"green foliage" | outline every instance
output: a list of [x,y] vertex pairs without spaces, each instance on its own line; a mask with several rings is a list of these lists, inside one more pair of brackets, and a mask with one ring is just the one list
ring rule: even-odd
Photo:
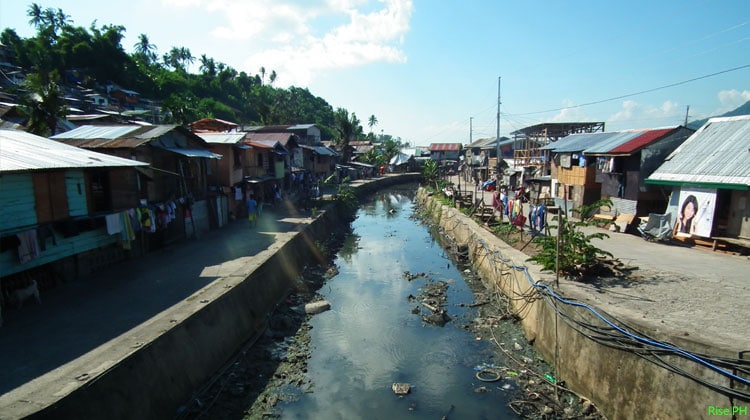
[[[612,254],[596,247],[592,244],[592,239],[604,239],[610,236],[602,232],[598,232],[588,235],[581,231],[581,227],[593,225],[584,218],[577,221],[572,221],[558,215],[554,217],[552,221],[557,221],[559,225],[550,227],[559,229],[560,242],[559,247],[559,272],[566,275],[578,277],[595,268],[599,264],[601,257],[612,257]],[[541,264],[545,270],[554,272],[557,265],[558,247],[557,235],[550,236],[539,236],[534,240],[539,244],[541,249],[539,253],[527,259]],[[611,200],[601,200],[593,204],[574,209],[574,213],[581,215],[590,215],[595,208],[607,205],[612,206]]]
[[518,229],[511,223],[501,223],[492,227],[492,232],[499,237],[500,237],[506,242],[514,243],[518,239],[512,238],[512,234]]
[[28,76],[24,84],[27,94],[22,100],[22,109],[29,115],[29,121],[27,129],[28,132],[42,136],[50,136],[56,134],[57,120],[65,115],[66,109],[64,97],[58,85],[59,77],[56,71],[52,71],[48,76],[46,80],[37,74],[32,74]]
[[422,170],[425,181],[429,184],[434,183],[438,179],[439,169],[437,162],[432,160],[427,160]]
[[359,205],[359,200],[354,190],[350,184],[349,178],[346,178],[338,185],[336,195],[336,201],[345,207],[346,211],[354,212]]
[[363,130],[359,120],[355,113],[350,113],[344,108],[337,108],[334,114],[335,126],[338,134],[336,138],[338,144],[341,146],[342,150],[341,159],[343,163],[349,162],[351,155],[349,144],[362,134]]

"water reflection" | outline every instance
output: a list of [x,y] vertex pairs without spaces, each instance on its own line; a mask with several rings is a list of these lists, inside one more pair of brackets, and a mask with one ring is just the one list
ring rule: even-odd
[[[440,418],[444,416],[465,419],[516,417],[507,407],[506,394],[500,388],[501,382],[491,384],[483,394],[475,392],[483,383],[476,380],[473,367],[484,362],[493,362],[489,344],[476,341],[471,333],[463,329],[454,321],[441,328],[423,323],[420,315],[411,312],[418,303],[408,301],[408,295],[417,295],[426,281],[449,281],[447,311],[452,318],[464,319],[471,316],[467,307],[474,299],[461,274],[432,237],[428,228],[410,218],[413,211],[413,190],[396,189],[380,193],[363,205],[352,225],[354,234],[346,242],[336,261],[340,272],[319,291],[331,303],[332,309],[311,319],[312,354],[308,364],[308,374],[314,384],[313,392],[305,395],[298,401],[282,406],[282,418],[356,419],[361,418]],[[412,392],[404,397],[397,397],[390,388],[395,381],[412,384]],[[428,273],[428,279],[420,278],[409,281],[402,276],[405,271]]]

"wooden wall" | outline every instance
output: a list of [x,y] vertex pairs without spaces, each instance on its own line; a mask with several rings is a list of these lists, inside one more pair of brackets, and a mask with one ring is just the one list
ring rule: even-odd
[[6,174],[0,176],[0,212],[0,232],[4,232],[13,228],[26,226],[30,227],[34,226],[37,222],[35,207],[35,200],[33,192],[33,183],[31,174]]

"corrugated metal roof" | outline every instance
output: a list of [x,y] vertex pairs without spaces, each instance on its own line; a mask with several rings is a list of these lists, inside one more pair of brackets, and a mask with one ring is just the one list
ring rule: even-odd
[[246,133],[195,133],[205,141],[210,144],[236,144],[241,142],[245,137]]
[[71,130],[51,137],[50,138],[54,140],[75,140],[110,139],[110,140],[119,138],[125,136],[143,128],[139,126],[106,126],[84,125]]
[[180,125],[156,125],[140,126],[136,125],[118,126],[104,126],[84,125],[75,129],[50,137],[54,140],[60,141],[73,146],[92,149],[99,148],[135,148],[159,138],[164,138],[163,136],[173,130],[205,146],[205,141],[200,137]]
[[0,172],[20,172],[55,169],[122,167],[135,166],[147,166],[150,164],[95,152],[83,149],[21,131],[11,130],[0,130]]
[[666,128],[649,130],[640,135],[613,148],[607,153],[614,154],[631,154],[649,145],[650,144],[667,136],[679,129],[679,127]]
[[319,155],[326,156],[338,156],[338,153],[331,149],[327,147],[323,146],[314,146],[302,145],[299,147],[310,150]]
[[629,131],[624,131],[612,132],[613,135],[606,138],[602,138],[598,141],[587,147],[583,151],[584,154],[604,154],[613,149],[643,134],[643,131],[635,130],[631,130]]
[[274,141],[283,144],[287,142],[292,133],[255,132],[248,132],[245,137],[247,140],[254,141]]
[[[154,126],[141,127],[145,129],[137,133],[135,137],[142,139],[152,139],[160,137],[169,132],[176,129],[179,130],[181,126],[177,125],[158,125]],[[190,133],[188,129],[183,131]]]
[[616,136],[619,132],[598,132],[596,133],[589,133],[571,134],[547,145],[540,148],[542,150],[550,150],[556,153],[568,153],[581,152],[587,148],[595,146],[600,143],[606,141],[612,137]]
[[664,162],[648,179],[652,180],[667,181],[678,183],[711,183],[741,185],[750,186],[750,115],[732,117],[712,118],[671,153]]
[[[497,147],[496,137],[487,138],[479,139],[465,146],[465,148],[486,148]],[[514,143],[515,140],[501,137],[500,146]]]
[[581,152],[587,155],[622,154],[630,154],[670,134],[680,127],[668,127],[668,128],[628,130],[609,132],[586,133],[572,134],[541,148],[544,150],[550,150],[556,153],[570,153]]
[[462,146],[461,143],[432,143],[429,147],[430,152],[439,151],[460,151]]
[[315,126],[315,124],[298,124],[288,127],[289,130],[306,130]]

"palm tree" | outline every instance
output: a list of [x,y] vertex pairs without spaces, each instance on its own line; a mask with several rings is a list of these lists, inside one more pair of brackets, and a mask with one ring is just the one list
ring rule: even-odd
[[151,44],[146,34],[140,34],[138,38],[140,40],[134,46],[135,52],[144,59],[147,64],[156,60],[156,52],[157,47],[155,45]]
[[275,82],[277,78],[277,74],[275,70],[272,70],[269,76],[269,82],[271,85]]
[[186,65],[193,63],[195,59],[191,54],[189,49],[184,47],[173,47],[168,53],[163,56],[164,64],[177,70],[186,71]]
[[266,71],[265,67],[262,66],[259,71],[260,71],[261,77],[261,83],[262,85],[265,81],[265,77]]
[[65,104],[64,96],[58,85],[60,79],[57,71],[52,71],[49,75],[47,80],[38,74],[29,74],[24,84],[28,94],[24,99],[23,103],[29,115],[30,119],[28,124],[27,131],[42,136],[51,136],[56,134],[56,130],[58,119],[64,117],[67,112]]
[[350,142],[357,138],[362,133],[362,129],[360,122],[355,113],[349,114],[348,110],[339,107],[334,114],[334,118],[336,122],[336,126],[335,128],[339,135],[339,144],[342,149],[342,163],[348,163],[350,159],[350,153],[349,146]]
[[37,3],[32,3],[27,10],[27,16],[31,17],[28,23],[37,28],[44,22],[43,8]]
[[201,64],[200,69],[205,75],[212,77],[216,76],[217,72],[217,67],[215,62],[213,58],[209,58],[204,54],[202,54],[200,60]]
[[377,125],[378,124],[378,120],[375,116],[374,114],[370,116],[368,120],[368,125],[370,129],[371,134],[373,130],[373,127]]

